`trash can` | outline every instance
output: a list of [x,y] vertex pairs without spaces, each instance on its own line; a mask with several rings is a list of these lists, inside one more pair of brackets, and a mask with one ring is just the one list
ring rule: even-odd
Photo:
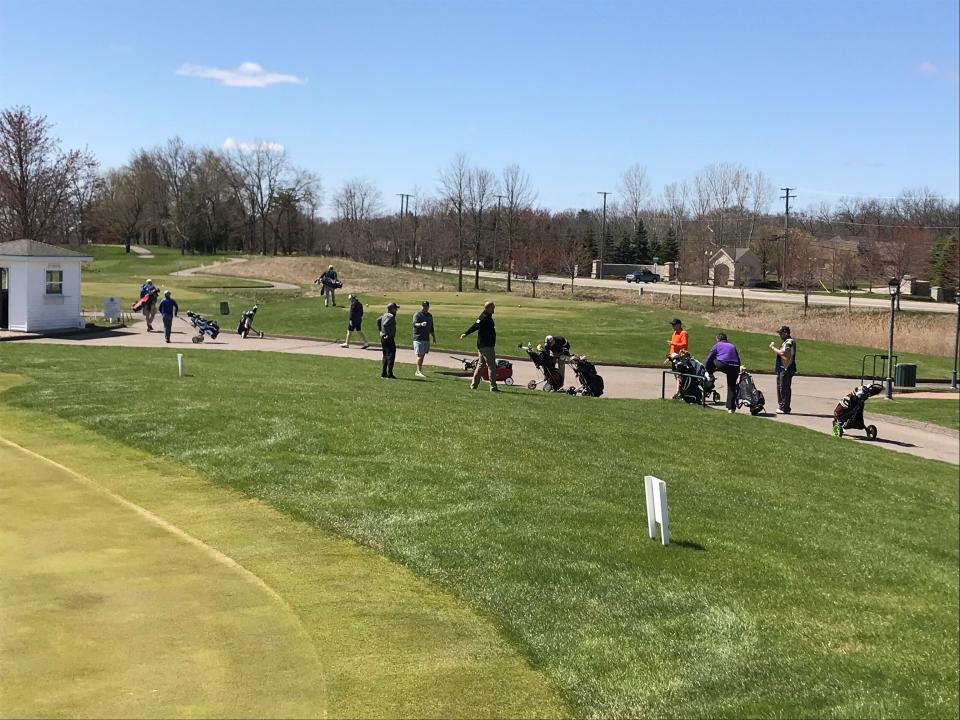
[[915,364],[898,363],[895,367],[894,382],[895,386],[900,387],[916,387],[917,365]]
[[220,315],[229,315],[230,311],[228,302],[222,301],[224,302],[220,302]]

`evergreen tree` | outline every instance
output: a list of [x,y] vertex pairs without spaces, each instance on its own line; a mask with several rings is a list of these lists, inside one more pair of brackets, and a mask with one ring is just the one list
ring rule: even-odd
[[939,285],[949,289],[957,290],[958,284],[958,269],[960,269],[960,246],[956,235],[948,235],[940,238],[936,241],[931,257],[931,280],[934,285]]
[[595,259],[598,258],[598,247],[592,226],[585,230],[583,241],[584,245],[590,253],[591,257]]
[[652,262],[654,258],[658,258],[658,262],[663,262],[663,259],[661,255],[661,246],[657,234],[653,233],[649,242],[649,254]]
[[660,249],[662,262],[676,262],[679,257],[679,248],[673,228],[669,228],[666,237],[662,244]]
[[628,264],[635,263],[633,248],[629,234],[624,233],[614,250],[613,255],[613,263]]
[[650,264],[651,258],[649,249],[647,233],[643,222],[641,218],[638,223],[634,239],[634,262],[641,264]]

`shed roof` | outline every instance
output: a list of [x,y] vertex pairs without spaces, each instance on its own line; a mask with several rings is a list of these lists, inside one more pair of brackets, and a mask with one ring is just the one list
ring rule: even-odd
[[29,239],[20,239],[0,243],[0,256],[15,257],[41,257],[86,260],[92,260],[92,257],[51,244]]

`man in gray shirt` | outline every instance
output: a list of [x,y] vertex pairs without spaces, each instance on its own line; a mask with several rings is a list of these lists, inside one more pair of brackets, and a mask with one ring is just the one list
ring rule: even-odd
[[417,358],[415,375],[420,378],[425,377],[422,368],[425,356],[429,352],[431,336],[436,343],[433,318],[429,310],[430,305],[428,301],[422,301],[421,309],[413,316],[413,347]]
[[399,307],[396,303],[392,302],[387,306],[387,312],[376,321],[380,334],[382,352],[383,356],[381,378],[396,379],[393,369],[396,357],[396,346],[395,342],[396,330],[396,314]]

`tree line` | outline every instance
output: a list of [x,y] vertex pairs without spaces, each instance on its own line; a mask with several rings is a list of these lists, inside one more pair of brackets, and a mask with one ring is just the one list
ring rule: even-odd
[[528,173],[514,163],[497,171],[474,165],[465,155],[457,155],[439,172],[433,189],[413,188],[396,209],[389,208],[375,182],[359,177],[344,182],[327,202],[320,175],[294,164],[283,147],[263,141],[215,149],[189,146],[177,137],[151,149],[136,150],[125,165],[104,170],[88,150],[62,150],[48,119],[22,106],[0,112],[0,240],[27,238],[56,243],[102,242],[159,245],[190,253],[236,252],[266,255],[319,254],[343,256],[374,263],[458,270],[460,287],[466,282],[478,288],[481,269],[505,270],[509,287],[517,275],[534,282],[545,272],[575,277],[590,273],[592,260],[602,257],[606,263],[641,264],[675,262],[680,281],[706,283],[711,256],[720,248],[749,248],[760,258],[764,279],[805,289],[821,285],[829,289],[913,273],[950,288],[957,288],[959,205],[927,189],[905,190],[896,199],[846,198],[791,212],[788,229],[775,186],[765,174],[734,163],[712,163],[692,178],[667,183],[655,196],[645,168],[636,162],[625,169],[604,215],[598,207],[551,210],[538,206],[536,190]]

